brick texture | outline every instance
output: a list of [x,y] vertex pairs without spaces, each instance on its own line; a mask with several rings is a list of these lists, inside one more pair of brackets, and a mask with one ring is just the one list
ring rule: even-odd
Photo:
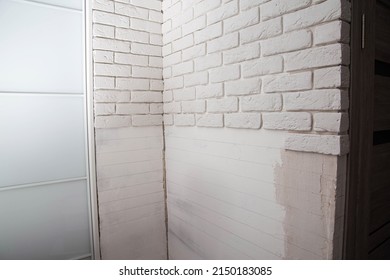
[[[154,0],[142,1],[125,1],[93,0],[93,44],[94,78],[95,128],[108,128],[138,126],[157,126],[162,124],[162,110],[155,109],[159,102],[162,109],[163,73],[162,48],[163,47],[161,1]],[[173,73],[177,75],[187,73],[191,70],[191,65],[176,65]],[[177,35],[172,34],[170,40],[178,39]],[[192,64],[191,60],[188,64]]]
[[[337,135],[346,133],[345,125],[340,125],[339,115],[346,119],[348,106],[350,5],[349,1],[341,0],[312,1],[308,0],[257,0],[207,1],[203,0],[181,1],[163,0],[163,30],[164,46],[170,53],[163,57],[163,71],[166,75],[164,94],[171,95],[171,88],[175,91],[174,99],[164,98],[164,102],[183,103],[181,112],[175,111],[176,114],[196,113],[199,120],[206,120],[217,113],[225,114],[223,121],[217,125],[231,128],[262,129],[284,131],[297,130],[309,134],[326,132]],[[206,100],[206,106],[200,105],[195,109],[194,100]],[[207,121],[191,122],[195,126],[202,126]],[[172,106],[166,105],[166,114],[171,114]],[[99,57],[110,59],[105,53],[98,53]],[[174,118],[166,126],[175,126]],[[325,123],[333,121],[338,122],[333,125]],[[122,74],[125,69],[118,69]]]

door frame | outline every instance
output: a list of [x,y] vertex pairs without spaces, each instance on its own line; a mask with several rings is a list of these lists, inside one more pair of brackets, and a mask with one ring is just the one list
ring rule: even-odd
[[85,74],[86,100],[85,104],[87,113],[86,120],[87,134],[88,170],[89,200],[89,206],[91,218],[90,219],[90,224],[92,240],[91,239],[92,259],[96,260],[101,259],[100,240],[99,228],[98,201],[97,185],[96,164],[95,138],[94,121],[93,81],[93,60],[92,41],[93,37],[92,28],[92,0],[84,0],[84,26],[85,34],[84,32]]
[[348,163],[348,169],[346,195],[343,252],[343,259],[368,259],[369,211],[370,207],[369,195],[373,126],[373,107],[374,101],[372,90],[374,86],[375,52],[375,1],[357,0],[351,2],[352,7],[351,30],[351,59],[350,108],[349,112],[350,120],[350,151]]

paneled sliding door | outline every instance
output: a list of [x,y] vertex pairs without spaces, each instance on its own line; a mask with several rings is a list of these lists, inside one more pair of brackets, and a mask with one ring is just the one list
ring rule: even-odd
[[0,0],[0,259],[74,259],[92,257],[90,195],[89,190],[87,150],[85,64],[83,0]]

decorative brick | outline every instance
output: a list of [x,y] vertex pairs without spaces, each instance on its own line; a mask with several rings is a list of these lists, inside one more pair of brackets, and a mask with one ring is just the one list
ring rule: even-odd
[[234,113],[232,114],[225,114],[225,123],[226,127],[237,128],[259,129],[261,125],[261,115],[258,113]]

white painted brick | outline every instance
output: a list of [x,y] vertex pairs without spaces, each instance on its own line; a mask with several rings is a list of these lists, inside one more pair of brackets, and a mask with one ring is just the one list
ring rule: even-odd
[[239,37],[237,32],[231,34],[225,35],[219,38],[207,42],[207,52],[210,53],[216,52],[233,48],[233,47],[237,47],[239,43]]
[[197,126],[202,127],[223,127],[223,114],[198,114],[196,118],[196,122]]
[[316,131],[327,132],[333,132],[337,133],[341,132],[345,132],[348,130],[349,126],[349,121],[348,114],[344,113],[316,113],[313,115],[314,123],[314,130]]
[[314,70],[314,87],[318,89],[325,88],[345,88],[349,86],[349,68],[345,66],[337,66],[335,67],[322,68],[320,69]]
[[238,99],[235,97],[227,97],[229,98],[215,99],[211,99],[207,100],[207,111],[210,112],[220,113],[229,112],[236,112],[238,109]]
[[170,43],[171,44],[164,45],[162,48],[162,56],[164,57],[172,53],[172,44]]
[[181,111],[181,103],[179,102],[173,102],[169,103],[164,103],[163,108],[164,113],[180,113]]
[[162,28],[160,23],[153,22],[135,18],[131,18],[130,21],[130,28],[141,31],[144,31],[152,33],[161,34],[162,31],[161,30]]
[[303,72],[301,73],[296,73],[292,74],[286,73],[270,76],[263,77],[263,88],[264,92],[279,92],[297,90],[303,90],[312,88],[312,72]]
[[311,130],[312,120],[310,113],[302,112],[291,113],[289,112],[281,112],[277,113],[263,113],[262,118],[263,116],[263,126],[265,129],[278,130],[288,130],[303,131],[307,131]]
[[260,46],[258,43],[254,43],[252,44],[251,44],[240,46],[231,50],[225,51],[223,54],[223,60],[224,64],[228,64],[240,62],[251,59],[256,58],[260,56]]
[[164,67],[173,65],[181,62],[181,54],[180,52],[176,52],[174,53],[163,57],[163,63]]
[[291,0],[287,1],[283,0],[275,0],[267,3],[261,6],[261,13],[260,13],[262,21],[267,20],[274,17],[278,17],[291,11],[297,10],[301,8],[306,7],[310,4],[311,0]]
[[342,90],[336,89],[327,89],[325,90],[316,90],[300,92],[294,92],[283,94],[283,102],[285,110],[339,110],[348,108],[348,96],[347,92]]
[[182,35],[181,28],[179,27],[180,28],[176,28],[168,32],[164,33],[163,39],[163,43],[166,44],[170,43],[175,40],[179,39]]
[[173,95],[172,90],[165,90],[163,93],[163,102],[169,102],[173,101]]
[[115,28],[112,26],[103,25],[97,24],[93,24],[93,36],[95,37],[114,38],[115,34]]
[[182,57],[183,61],[185,61],[191,59],[192,59],[205,55],[206,51],[206,47],[205,44],[200,44],[186,49],[182,51]]
[[95,63],[94,66],[94,74],[97,75],[104,76],[123,77],[129,77],[131,73],[131,67],[126,65],[107,64]]
[[115,3],[115,13],[127,16],[131,18],[135,18],[148,19],[148,10],[124,3],[119,3],[117,0]]
[[163,117],[163,123],[165,126],[169,126],[173,125],[174,121],[173,123],[173,115],[168,114],[164,114]]
[[192,88],[186,88],[175,90],[173,90],[173,94],[175,102],[176,101],[182,101],[195,100],[196,98],[195,87],[190,87]]
[[223,96],[223,84],[221,83],[217,84],[213,84],[202,86],[196,86],[196,98],[199,99],[205,99],[213,97],[219,97]]
[[342,64],[343,65],[348,65],[350,60],[349,55],[349,47],[345,45],[339,44],[334,44],[321,47],[313,48],[295,52],[286,54],[284,55],[285,65],[285,70],[289,71],[296,70],[306,69],[318,67],[330,66]]
[[93,48],[96,50],[112,51],[127,52],[127,54],[130,50],[130,43],[128,42],[124,42],[110,39],[102,38],[93,38]]
[[134,102],[139,102],[143,103],[148,102],[152,103],[155,102],[162,102],[162,94],[161,92],[143,91],[134,91],[132,92],[131,93],[131,101]]
[[256,76],[261,76],[269,74],[273,74],[282,72],[283,68],[283,60],[281,56],[274,56],[270,57],[266,57],[252,60],[248,61],[242,63],[242,73],[244,78]]
[[163,21],[163,16],[161,11],[157,11],[149,10],[149,20],[154,21],[160,23],[164,22]]
[[208,75],[207,71],[203,71],[205,72],[196,72],[192,74],[185,75],[184,78],[184,85],[187,87],[191,86],[207,84],[208,82]]
[[130,29],[120,28],[116,28],[115,36],[117,40],[118,39],[132,42],[147,43],[149,42],[149,33],[141,31],[138,31]]
[[98,128],[105,128],[124,127],[131,126],[131,116],[97,116],[95,119],[95,127]]
[[260,113],[234,113],[232,114],[225,114],[224,118],[226,127],[237,128],[259,129],[261,125],[261,117]]
[[174,124],[178,126],[191,126],[195,125],[195,118],[194,114],[175,114],[174,117]]
[[246,79],[242,80],[230,81],[225,83],[225,94],[228,96],[237,95],[243,95],[256,94],[260,93],[261,89],[261,79],[259,78],[254,78],[250,79]]
[[135,43],[131,43],[131,53],[135,54],[148,55],[156,56],[160,56],[162,55],[162,51],[160,46],[156,46],[145,44]]
[[240,69],[239,65],[232,65],[228,66],[225,66],[217,68],[210,70],[210,82],[214,83],[238,79],[240,78]]
[[161,116],[164,112],[163,108],[163,104],[161,103],[154,103],[150,104],[150,113],[153,114],[161,114]]
[[[205,0],[190,0],[188,1],[181,1],[183,6],[183,10],[185,10],[191,8],[195,5]],[[174,1],[179,1],[177,0],[171,0]]]
[[116,109],[116,113],[121,115],[125,114],[129,115],[138,114],[148,114],[149,112],[149,104],[142,104],[124,103],[120,103],[122,104],[117,104]]
[[341,3],[345,1],[337,0],[329,0],[319,4],[311,6],[305,9],[288,14],[283,16],[283,22],[285,31],[288,31],[302,28],[329,21],[336,19],[348,17],[347,12],[348,7],[347,7]]
[[135,6],[142,7],[148,9],[159,11],[161,11],[162,7],[162,1],[156,0],[150,0],[146,1],[142,0],[130,0],[130,3]]
[[163,91],[164,87],[164,85],[163,80],[150,80],[150,90],[157,91]]
[[194,101],[183,101],[182,104],[182,109],[183,113],[201,113],[205,112],[206,108],[206,102],[203,100],[198,100]]
[[132,118],[132,122],[133,126],[150,126],[161,125],[162,123],[162,115],[133,115]]
[[280,111],[282,108],[282,99],[281,95],[277,94],[259,94],[261,95],[256,95],[252,96],[244,97],[240,99],[241,106],[241,110],[245,112],[246,111]]
[[130,92],[115,91],[109,90],[100,90],[94,92],[94,101],[97,102],[130,102],[131,98]]
[[222,65],[222,57],[221,53],[215,53],[213,54],[209,54],[195,59],[195,67],[196,71],[202,71],[208,69],[217,67]]
[[95,75],[94,80],[94,89],[113,89],[115,85],[115,79],[112,77],[96,77]]
[[163,16],[164,22],[169,19],[173,18],[173,16],[180,14],[180,13],[182,9],[182,5],[181,1],[179,1],[174,5],[173,5],[168,8],[164,10]]
[[149,43],[153,45],[162,46],[163,44],[163,38],[161,34],[150,34],[150,39]]
[[193,61],[188,61],[186,62],[180,63],[172,66],[172,74],[173,76],[177,76],[190,73],[194,71]]
[[119,53],[115,53],[115,63],[131,65],[147,66],[148,64],[148,57],[146,56],[137,55],[131,54]]
[[198,30],[202,29],[206,27],[206,16],[202,16],[197,18],[185,24],[183,24],[181,29],[182,29],[183,36],[194,32]]
[[162,33],[164,34],[168,32],[172,29],[172,22],[170,19],[169,21],[163,22],[162,25]]
[[329,23],[328,23],[317,26],[314,27],[313,38],[315,45],[327,44],[332,43],[339,42],[348,44],[350,39],[350,24],[343,21],[334,21]]
[[160,68],[145,67],[137,66],[133,66],[132,69],[132,76],[138,78],[147,78],[162,79],[162,69]]
[[114,56],[113,52],[107,51],[102,51],[94,50],[93,52],[93,56],[94,62],[108,63],[112,63],[114,60]]
[[213,9],[218,7],[220,5],[221,1],[222,0],[205,0],[196,5],[194,5],[194,17],[197,17],[204,14]]
[[124,16],[109,13],[98,11],[93,11],[93,21],[94,23],[98,23],[115,26],[118,27],[129,27],[129,22],[130,24],[129,18]]
[[115,113],[115,104],[109,103],[98,103],[94,105],[95,113],[96,116],[105,115],[111,115]]
[[290,134],[286,140],[285,144],[285,148],[289,150],[311,152],[324,154],[339,155],[344,155],[348,153],[349,149],[349,143],[348,136],[326,135],[319,135],[297,134]]
[[172,77],[172,71],[171,67],[167,67],[163,68],[163,78],[164,80],[168,79]]
[[257,7],[266,2],[271,1],[269,0],[240,0],[240,4],[241,10],[246,10],[253,7]]
[[194,33],[195,44],[197,44],[216,38],[222,35],[222,23],[220,22],[218,22],[203,29]]
[[114,12],[114,1],[104,0],[93,0],[92,2],[92,6],[93,10],[97,10],[110,12]]
[[222,5],[218,8],[207,13],[207,23],[208,25],[221,21],[238,13],[238,0],[235,0],[228,3]]
[[290,32],[261,42],[262,48],[262,54],[265,56],[283,53],[306,48],[310,47],[312,42],[312,36],[310,30],[300,30],[298,31]]
[[[181,26],[186,23],[192,20],[193,18],[193,10],[192,8],[190,9],[184,10],[180,12],[181,13],[172,18],[172,28],[175,28]],[[163,32],[164,34],[164,31]]]
[[164,84],[165,90],[167,90],[179,88],[183,87],[183,78],[182,76],[178,76],[180,77],[176,77],[167,79],[164,80]]
[[231,32],[242,29],[246,27],[250,26],[259,22],[259,11],[257,7],[250,10],[243,12],[242,12],[236,16],[224,20],[224,32],[226,33]]
[[[163,66],[163,61],[162,57],[156,57],[153,56],[149,57],[149,63],[148,65],[153,67],[162,68]],[[161,70],[162,72],[162,69]]]
[[148,90],[149,88],[149,81],[146,79],[126,78],[116,78],[116,87],[117,89],[132,90]]
[[260,22],[260,23],[253,26],[248,27],[244,29],[240,30],[240,39],[241,43],[246,43],[258,40],[265,39],[272,37],[273,37],[282,33],[282,25],[281,18],[277,18],[263,22]]
[[172,48],[173,52],[179,51],[183,49],[187,48],[193,45],[194,44],[193,35],[194,34],[190,34],[188,35],[183,37],[173,42],[172,43]]

